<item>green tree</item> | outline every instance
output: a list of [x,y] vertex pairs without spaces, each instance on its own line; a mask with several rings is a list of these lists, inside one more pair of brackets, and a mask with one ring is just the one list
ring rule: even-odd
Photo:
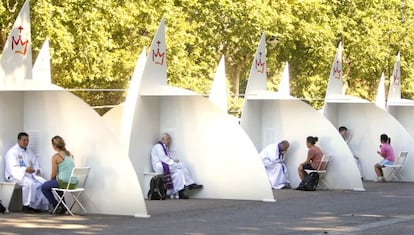
[[5,43],[7,39],[8,35],[13,24],[19,11],[23,4],[24,3],[19,3],[18,1],[8,0],[4,0],[0,6],[0,51],[2,51]]
[[[240,113],[242,101],[239,95],[244,93],[252,59],[262,32],[267,34],[267,71],[270,89],[276,89],[284,63],[290,61],[291,95],[311,100],[314,107],[321,107],[327,84],[331,64],[339,41],[344,43],[343,61],[344,77],[350,94],[373,100],[381,71],[389,78],[391,74],[396,54],[401,50],[402,92],[405,98],[414,98],[414,69],[410,66],[414,59],[414,34],[412,26],[414,22],[414,0],[321,0],[301,1],[281,0],[277,1],[261,0],[234,1],[228,0],[152,0],[144,1],[122,0],[107,1],[101,0],[31,0],[33,54],[35,59],[44,39],[49,36],[52,56],[52,78],[54,83],[66,88],[121,89],[126,88],[141,49],[149,46],[162,16],[166,19],[167,58],[169,83],[208,95],[220,55],[225,55],[227,73],[233,98],[230,102],[231,112]],[[0,49],[4,44],[8,33],[24,1],[4,0],[0,6]],[[124,100],[124,92],[85,92],[75,92],[93,106],[99,105],[118,104]]]

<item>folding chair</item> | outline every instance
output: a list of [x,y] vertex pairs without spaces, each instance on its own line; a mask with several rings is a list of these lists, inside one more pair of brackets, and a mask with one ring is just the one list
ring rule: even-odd
[[395,180],[397,181],[401,179],[401,171],[406,161],[408,154],[408,152],[406,151],[401,151],[396,161],[393,165],[388,165],[384,166],[387,168],[391,168],[391,171],[387,178],[389,181]]
[[[53,214],[61,203],[72,216],[74,215],[72,211],[73,206],[77,203],[81,208],[86,215],[87,211],[80,201],[79,198],[81,194],[85,189],[85,184],[86,184],[90,169],[90,167],[75,167],[72,171],[70,178],[69,177],[69,182],[72,182],[77,179],[78,183],[77,187],[74,189],[70,189],[70,183],[67,184],[66,188],[52,188],[52,192],[54,196],[58,199],[58,203],[54,209]],[[70,207],[65,203],[64,198],[65,194],[69,194],[71,195],[73,199],[72,203]]]
[[317,188],[322,190],[323,189],[328,189],[327,185],[324,183],[324,179],[327,172],[328,165],[330,161],[331,157],[331,155],[327,154],[328,155],[323,155],[323,156],[316,170],[306,170],[304,171],[308,174],[315,172],[319,174],[319,181],[318,186]]

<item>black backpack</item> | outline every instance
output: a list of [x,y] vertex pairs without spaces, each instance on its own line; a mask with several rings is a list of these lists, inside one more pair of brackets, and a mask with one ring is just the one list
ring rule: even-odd
[[165,200],[167,195],[166,196],[167,191],[166,184],[165,186],[165,181],[163,175],[155,175],[157,176],[153,176],[150,181],[150,188],[148,192],[148,199],[153,200]]
[[304,179],[299,185],[297,189],[297,190],[308,191],[315,191],[319,182],[319,175],[317,172],[313,172],[309,174],[304,178]]
[[6,209],[3,205],[1,199],[0,201],[0,213],[3,213],[4,214],[6,210]]

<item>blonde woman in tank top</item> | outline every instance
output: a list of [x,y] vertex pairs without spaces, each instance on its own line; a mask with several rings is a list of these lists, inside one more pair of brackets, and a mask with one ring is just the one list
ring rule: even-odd
[[[66,188],[69,178],[74,167],[74,160],[72,155],[66,148],[65,142],[62,137],[56,136],[51,139],[53,149],[57,152],[52,156],[52,168],[50,180],[46,182],[42,185],[42,191],[44,195],[48,200],[51,205],[55,208],[58,203],[52,193],[52,188]],[[56,211],[57,214],[62,214],[66,211],[63,205],[59,205]],[[71,182],[70,187],[72,188],[76,187],[77,182]]]

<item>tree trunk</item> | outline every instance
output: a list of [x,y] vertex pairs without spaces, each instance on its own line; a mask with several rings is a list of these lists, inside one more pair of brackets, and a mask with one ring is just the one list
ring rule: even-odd
[[4,35],[2,31],[0,31],[0,51],[3,51],[5,44],[5,43],[7,39],[6,37],[7,37],[5,33]]
[[232,91],[234,95],[234,97],[238,97],[239,96],[239,92],[240,78],[241,69],[240,65],[234,65],[232,71],[232,80],[231,78],[232,84]]

